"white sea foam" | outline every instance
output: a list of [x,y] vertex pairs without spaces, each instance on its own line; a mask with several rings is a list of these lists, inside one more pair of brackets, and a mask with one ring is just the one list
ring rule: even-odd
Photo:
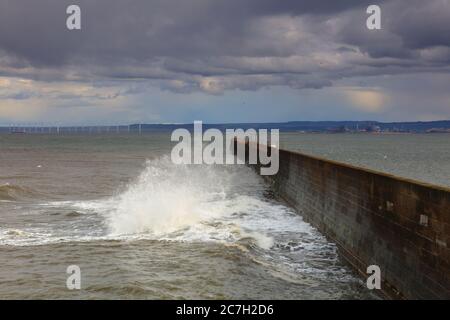
[[148,161],[147,166],[138,179],[131,184],[128,189],[109,203],[112,207],[106,218],[109,227],[110,235],[135,236],[171,241],[215,241],[232,243],[245,239],[249,239],[262,249],[270,249],[275,243],[274,237],[287,232],[305,234],[306,246],[310,245],[309,240],[321,236],[288,207],[264,198],[263,193],[265,187],[263,181],[249,168],[241,166],[214,166],[174,165],[167,157],[156,160]]
[[[145,169],[124,191],[113,197],[91,201],[62,201],[50,202],[40,205],[51,209],[73,210],[80,214],[71,220],[62,222],[58,228],[54,227],[47,230],[32,230],[20,237],[0,231],[0,242],[4,244],[20,245],[45,244],[57,242],[106,240],[117,239],[147,239],[167,241],[236,243],[247,239],[262,249],[268,250],[275,245],[280,245],[280,236],[287,233],[300,234],[306,243],[285,245],[296,250],[295,246],[305,248],[318,244],[313,240],[322,237],[298,215],[284,205],[265,199],[263,195],[265,188],[263,181],[249,168],[241,166],[174,165],[167,156],[159,159],[148,161]],[[319,245],[325,244],[319,240]]]
[[262,179],[250,168],[241,166],[174,165],[167,156],[159,159],[148,161],[144,170],[137,178],[115,196],[91,201],[58,201],[48,202],[32,208],[35,216],[42,214],[53,217],[44,223],[33,225],[23,229],[5,228],[0,227],[0,245],[25,246],[72,242],[156,240],[154,241],[217,243],[242,249],[256,263],[269,266],[273,276],[283,278],[295,277],[298,272],[312,274],[318,277],[328,276],[320,272],[324,263],[333,266],[337,258],[336,248],[319,233],[290,208],[274,200],[267,199],[264,195],[267,188]]
[[220,204],[226,197],[231,185],[224,182],[224,176],[218,175],[216,170],[211,167],[205,167],[201,169],[197,167],[184,165],[174,165],[166,157],[158,160],[149,161],[145,170],[133,184],[122,194],[118,196],[116,207],[108,218],[110,229],[113,234],[132,234],[149,232],[155,235],[164,235],[222,215],[224,209]]
[[248,192],[250,186],[260,187],[261,181],[249,168],[230,166],[226,167],[222,166],[175,165],[167,158],[162,158],[158,160],[149,161],[146,168],[136,181],[130,185],[126,191],[117,197],[115,207],[107,217],[110,232],[114,235],[138,235],[166,241],[209,241],[234,242],[250,236],[260,247],[269,248],[273,243],[271,237],[256,230],[248,230],[239,221],[239,216],[259,209],[255,198],[240,195],[244,192]]

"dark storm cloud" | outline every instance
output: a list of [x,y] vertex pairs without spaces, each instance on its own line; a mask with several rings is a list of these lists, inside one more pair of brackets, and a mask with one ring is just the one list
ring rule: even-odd
[[363,23],[364,17],[356,15],[351,12],[343,14],[341,24],[336,32],[340,40],[346,43],[358,46],[363,50],[369,53],[371,57],[378,58],[382,57],[411,58],[415,58],[419,60],[422,49],[434,49],[437,47],[450,47],[450,1],[446,0],[434,0],[430,1],[414,0],[408,1],[391,1],[382,6],[383,28],[383,32],[374,33],[364,28],[356,28],[353,26]]
[[[232,89],[254,90],[265,86],[284,85],[296,88],[318,88],[331,85],[338,79],[357,76],[429,71],[444,72],[450,59],[450,4],[448,0],[414,1],[404,0],[379,1],[345,0],[341,1],[209,0],[172,1],[168,0],[77,0],[47,0],[33,1],[2,0],[0,4],[0,75],[22,77],[48,81],[55,80],[74,80],[83,81],[117,79],[148,79],[166,89],[181,92],[200,90],[215,94]],[[79,4],[82,10],[82,31],[68,31],[65,27],[66,9],[69,4]],[[382,31],[369,31],[365,26],[367,4],[382,5]]]

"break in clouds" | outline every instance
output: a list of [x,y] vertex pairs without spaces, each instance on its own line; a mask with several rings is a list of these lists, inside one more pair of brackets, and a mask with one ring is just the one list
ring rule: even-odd
[[[255,91],[283,87],[301,91],[315,88],[315,94],[327,88],[344,92],[348,103],[355,105],[365,112],[384,111],[384,104],[396,102],[408,104],[408,92],[422,92],[424,86],[432,86],[430,79],[439,79],[438,83],[422,94],[437,98],[437,114],[445,114],[450,104],[450,98],[440,82],[449,80],[450,44],[450,0],[406,0],[378,1],[344,0],[340,1],[198,0],[173,1],[169,0],[70,0],[20,0],[1,0],[0,5],[0,99],[13,107],[18,100],[59,99],[60,104],[91,106],[122,105],[130,97],[139,95],[155,88],[166,92],[184,95],[194,93],[218,96],[234,91]],[[82,31],[69,31],[66,27],[66,8],[71,4],[80,5],[82,12]],[[378,4],[382,10],[382,30],[368,30],[366,26],[366,7],[371,4]],[[396,86],[401,94],[396,98],[394,93]],[[412,106],[410,112],[418,111],[418,106]],[[0,117],[8,117],[7,113],[0,111]],[[389,90],[384,90],[386,83],[390,84]]]

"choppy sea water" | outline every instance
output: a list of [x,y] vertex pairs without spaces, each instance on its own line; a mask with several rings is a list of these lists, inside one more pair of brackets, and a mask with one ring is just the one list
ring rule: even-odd
[[[269,189],[255,172],[244,166],[178,166],[171,163],[169,136],[160,134],[139,135],[96,135],[90,136],[0,135],[0,278],[0,299],[54,298],[75,299],[179,299],[369,299],[376,298],[359,278],[342,261],[335,246],[291,209],[273,198]],[[66,287],[66,268],[70,265],[79,265],[82,274],[81,290],[70,291]]]

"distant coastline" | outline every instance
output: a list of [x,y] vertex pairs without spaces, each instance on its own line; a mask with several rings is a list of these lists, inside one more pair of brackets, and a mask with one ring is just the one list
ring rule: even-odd
[[[222,130],[240,128],[245,130],[250,128],[257,129],[278,129],[282,132],[321,133],[371,133],[396,134],[419,133],[450,133],[450,120],[442,120],[438,121],[395,122],[361,121],[298,121],[282,122],[260,123],[204,123],[203,127],[205,130],[209,128],[215,128]],[[0,133],[34,133],[39,134],[80,133],[87,134],[104,133],[169,132],[179,128],[193,129],[193,123],[181,124],[183,123],[147,124],[141,124],[115,125],[109,125],[63,126],[50,125],[44,126],[21,125],[7,126],[0,126]]]

